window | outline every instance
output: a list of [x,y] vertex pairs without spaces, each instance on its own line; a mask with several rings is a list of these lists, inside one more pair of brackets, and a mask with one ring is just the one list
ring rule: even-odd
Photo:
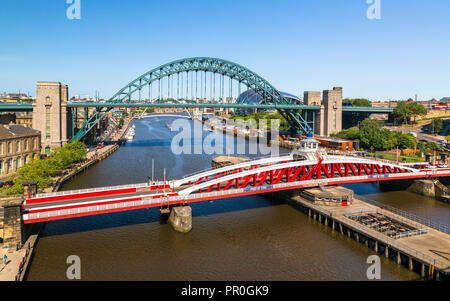
[[25,139],[24,142],[24,150],[27,151],[28,149],[28,139]]
[[20,151],[20,141],[17,141],[16,144],[16,153],[19,153]]
[[3,143],[0,143],[0,154],[3,155]]
[[23,162],[24,165],[28,164],[27,163],[28,158],[27,157],[29,156],[25,156]]
[[46,103],[51,103],[51,100],[49,96],[47,96],[46,99]]
[[3,161],[0,161],[0,175],[4,174],[3,173]]
[[16,170],[20,168],[21,166],[21,158],[19,157],[17,158],[16,159]]
[[12,169],[12,159],[8,159],[7,164],[7,173],[9,173]]
[[10,142],[8,142],[8,152],[9,154],[12,153],[12,143]]
[[50,139],[51,135],[50,130],[50,109],[48,106],[46,109],[46,139]]

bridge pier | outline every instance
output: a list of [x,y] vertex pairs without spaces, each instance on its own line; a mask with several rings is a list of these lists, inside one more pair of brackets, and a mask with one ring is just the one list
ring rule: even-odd
[[169,223],[175,231],[185,233],[189,232],[192,228],[192,210],[190,206],[182,206],[178,207],[173,207],[171,210],[170,215],[168,221]]
[[435,198],[439,200],[446,196],[448,190],[446,186],[442,184],[439,180],[423,179],[417,180],[408,180],[380,181],[381,185],[408,190],[408,191],[425,196]]
[[9,248],[16,248],[18,244],[20,247],[26,239],[25,231],[25,226],[22,220],[21,209],[22,199],[12,199],[7,201],[2,205],[4,209],[3,234],[3,243]]

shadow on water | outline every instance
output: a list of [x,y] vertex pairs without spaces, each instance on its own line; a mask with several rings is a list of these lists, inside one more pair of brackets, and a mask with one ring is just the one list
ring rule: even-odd
[[[166,220],[161,215],[157,206],[152,208],[110,213],[106,214],[74,218],[65,220],[61,220],[46,222],[41,235],[45,237],[92,231],[104,229],[110,229],[114,228],[141,224],[156,223],[165,224]],[[216,200],[211,203],[206,201],[188,204],[192,207],[192,214],[193,218],[203,216],[210,216],[222,214],[282,205],[285,203],[269,199],[261,195],[257,196],[238,197],[229,199]]]
[[401,191],[405,190],[402,188],[389,186],[380,184],[379,182],[369,182],[367,183],[361,183],[343,184],[339,185],[352,190],[356,193],[354,194],[364,195],[387,192]]

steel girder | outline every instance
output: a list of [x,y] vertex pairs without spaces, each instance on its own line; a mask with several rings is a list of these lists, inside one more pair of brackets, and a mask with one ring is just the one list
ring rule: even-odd
[[[184,72],[197,71],[209,72],[223,75],[235,80],[253,90],[263,98],[263,103],[275,105],[282,104],[291,104],[277,89],[264,79],[255,73],[244,67],[235,63],[221,59],[204,57],[195,57],[174,61],[156,68],[144,74],[131,82],[120,90],[106,102],[111,103],[126,103],[131,101],[131,95],[136,92],[156,81],[166,77]],[[283,116],[297,132],[309,133],[312,130],[308,123],[297,110],[278,109]],[[95,125],[98,121],[104,118],[111,108],[101,108],[96,110],[90,118],[84,122],[82,127],[73,138],[73,140],[78,140],[85,136]]]

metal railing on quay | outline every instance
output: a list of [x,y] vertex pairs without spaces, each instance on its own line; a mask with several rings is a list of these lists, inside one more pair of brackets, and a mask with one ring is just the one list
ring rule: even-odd
[[411,248],[397,241],[392,238],[378,232],[368,227],[365,227],[357,222],[354,221],[350,218],[344,216],[347,220],[348,223],[352,224],[352,227],[357,229],[363,232],[370,232],[371,236],[386,244],[390,246],[398,249],[402,249],[401,251],[406,253],[409,255],[416,257],[416,258],[433,265],[439,269],[444,270],[448,268],[448,264],[434,258]]
[[434,229],[445,233],[450,235],[450,227],[441,223],[437,223],[425,218],[417,216],[413,214],[399,209],[391,206],[386,205],[359,195],[354,195],[355,198],[371,204],[380,208],[394,213],[399,216],[403,217]]

